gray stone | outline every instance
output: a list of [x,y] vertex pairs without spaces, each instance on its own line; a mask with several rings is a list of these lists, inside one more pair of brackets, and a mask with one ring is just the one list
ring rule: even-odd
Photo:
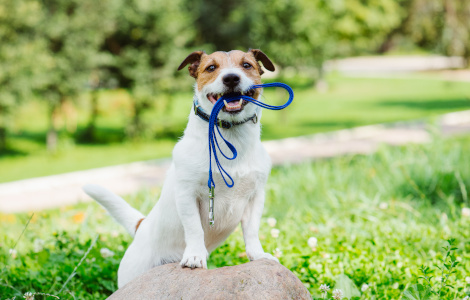
[[226,267],[215,269],[196,269],[182,268],[177,262],[153,268],[129,283],[107,298],[112,300],[147,299],[252,299],[260,300],[265,299],[313,299],[308,291],[298,278],[289,270],[280,264],[270,260],[263,259],[236,266]]

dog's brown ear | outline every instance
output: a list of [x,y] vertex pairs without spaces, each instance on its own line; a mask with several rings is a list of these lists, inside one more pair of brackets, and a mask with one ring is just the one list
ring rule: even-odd
[[[250,49],[249,51],[252,53],[257,61],[261,61],[263,65],[266,69],[270,71],[274,71],[275,69],[274,65],[271,60],[267,57],[267,55],[260,50],[258,49]],[[261,73],[260,71],[261,74],[264,72],[260,69]]]
[[188,68],[189,72],[192,77],[197,78],[197,70],[201,60],[201,57],[206,53],[203,51],[195,51],[186,57],[183,62],[182,62],[178,68],[178,70],[180,70],[184,68],[187,64],[191,64]]

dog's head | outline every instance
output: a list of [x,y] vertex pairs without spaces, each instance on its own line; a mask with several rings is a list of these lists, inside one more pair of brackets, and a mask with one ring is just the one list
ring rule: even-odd
[[[228,52],[215,52],[211,54],[207,54],[202,51],[197,51],[190,54],[181,64],[177,70],[180,70],[189,64],[189,74],[196,79],[195,91],[199,104],[206,112],[210,113],[214,104],[223,95],[239,96],[242,94],[258,99],[261,93],[260,89],[249,89],[253,85],[261,83],[261,76],[264,72],[259,63],[260,61],[268,71],[274,71],[274,66],[270,59],[261,51],[256,49],[253,49],[246,52],[235,50]],[[219,114],[219,118],[227,120],[240,121],[252,116],[256,110],[256,106],[244,100],[228,102]]]

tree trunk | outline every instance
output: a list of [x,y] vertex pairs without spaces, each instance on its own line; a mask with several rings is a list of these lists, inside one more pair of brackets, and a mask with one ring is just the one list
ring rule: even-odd
[[325,74],[324,63],[321,63],[318,68],[318,78],[315,84],[315,87],[318,92],[323,93],[327,92],[328,90],[328,84],[325,78]]
[[407,28],[411,19],[416,14],[416,10],[420,8],[416,5],[414,5],[415,1],[411,0],[407,0],[402,3],[402,7],[408,12],[403,20],[394,28],[388,33],[381,44],[377,50],[377,53],[382,54],[386,53],[393,48],[394,44],[394,38],[398,35],[405,34]]
[[55,153],[57,150],[58,139],[58,135],[57,130],[55,124],[55,120],[57,116],[58,112],[58,105],[54,103],[51,103],[49,109],[49,128],[47,134],[46,141],[47,145],[47,149],[49,153]]
[[91,97],[90,118],[86,129],[83,136],[83,140],[89,142],[97,141],[96,140],[96,123],[98,116],[99,113],[98,108],[98,98],[99,100],[98,93],[99,95],[98,90],[93,90],[90,95]]
[[127,134],[129,138],[134,139],[142,135],[143,131],[143,126],[141,118],[143,113],[145,109],[145,103],[143,103],[136,99],[133,99],[133,105],[134,113],[130,124],[127,131]]
[[174,99],[173,94],[175,93],[171,92],[166,92],[168,93],[164,93],[163,95],[165,99],[165,107],[164,111],[167,115],[171,115],[171,113],[173,106]]
[[[283,109],[278,111],[279,119],[279,123],[285,125],[287,125],[288,121],[288,111],[287,109]],[[282,105],[285,104],[286,100],[286,93],[283,89],[279,88],[276,90],[280,100],[278,105]]]
[[[279,119],[278,120],[279,123],[285,125],[283,124],[287,124],[288,121],[287,110],[285,109],[281,110],[279,110],[277,114]],[[276,90],[277,97],[275,97],[280,99],[277,104],[278,105],[282,105],[286,102],[285,99],[285,93],[284,89],[278,88]],[[285,67],[281,66],[277,68],[278,72],[278,78],[281,78],[281,82],[284,78],[285,74]]]

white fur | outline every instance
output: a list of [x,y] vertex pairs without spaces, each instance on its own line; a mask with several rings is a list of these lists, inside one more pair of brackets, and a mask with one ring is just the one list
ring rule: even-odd
[[112,217],[126,229],[133,238],[135,234],[135,229],[137,222],[141,219],[145,217],[142,213],[131,207],[125,200],[106,189],[100,186],[91,184],[88,184],[83,187],[84,191],[98,202],[110,213]]
[[[264,252],[258,237],[259,226],[264,204],[264,187],[271,169],[271,161],[260,141],[260,124],[250,121],[230,129],[221,129],[224,137],[234,145],[238,152],[238,157],[232,161],[227,160],[219,155],[222,164],[236,182],[233,188],[228,188],[223,181],[216,167],[213,171],[215,185],[215,203],[214,207],[215,225],[210,228],[208,216],[209,206],[207,181],[209,164],[208,141],[208,123],[201,119],[191,110],[183,138],[177,143],[173,151],[173,162],[168,172],[159,200],[147,217],[143,220],[121,262],[118,272],[118,286],[121,287],[150,268],[167,263],[179,261],[182,266],[194,268],[207,268],[207,255],[224,241],[241,221],[247,254],[250,260],[265,258],[276,260],[272,255]],[[86,185],[85,191],[105,207],[115,219],[131,233],[141,215],[122,199],[103,189],[93,185]],[[241,76],[241,88],[246,90],[253,82],[238,67],[222,71],[216,80],[199,91],[196,85],[195,93],[199,103],[206,112],[210,112],[213,104],[205,97],[209,93],[224,93],[224,87],[221,80],[223,75],[232,72]],[[253,115],[257,108],[254,104],[248,103],[240,113],[233,115],[221,111],[219,118],[230,120],[244,119]],[[224,143],[219,141],[222,150],[230,154]]]

